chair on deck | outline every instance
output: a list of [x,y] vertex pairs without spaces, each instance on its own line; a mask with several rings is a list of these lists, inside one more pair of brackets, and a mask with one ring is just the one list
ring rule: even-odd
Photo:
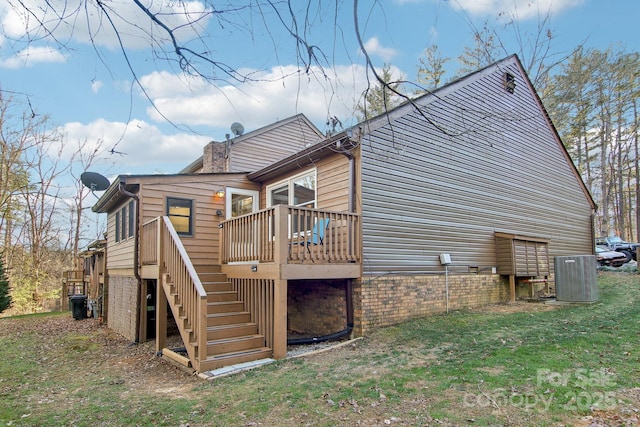
[[304,245],[306,248],[312,262],[315,262],[311,256],[310,246],[315,245],[324,245],[324,240],[326,231],[329,225],[330,219],[328,218],[318,218],[313,228],[311,233],[307,239],[302,241],[295,241],[290,244],[289,248],[289,252],[291,252],[291,245]]

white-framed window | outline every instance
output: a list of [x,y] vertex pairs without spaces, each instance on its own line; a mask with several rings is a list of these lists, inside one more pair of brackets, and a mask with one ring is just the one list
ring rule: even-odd
[[252,213],[257,211],[259,207],[259,191],[226,187],[226,198],[225,202],[226,206],[226,217],[227,219],[243,215]]
[[[316,208],[317,186],[317,172],[314,168],[313,170],[302,173],[289,178],[267,186],[267,207],[283,204],[291,206],[307,208]],[[309,230],[313,226],[309,222],[312,217],[299,217],[295,215],[289,215],[288,219],[289,223],[290,237],[296,236],[299,231],[305,229]],[[303,226],[299,221],[307,221]]]
[[267,207],[283,204],[300,207],[311,208],[316,208],[317,186],[317,172],[315,169],[294,176],[289,178],[267,186]]

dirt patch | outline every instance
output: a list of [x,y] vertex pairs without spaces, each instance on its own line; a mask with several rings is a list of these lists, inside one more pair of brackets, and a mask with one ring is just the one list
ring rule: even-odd
[[[131,390],[141,390],[163,394],[169,393],[168,388],[179,389],[192,387],[200,381],[194,376],[162,360],[155,355],[155,345],[153,341],[137,344],[130,342],[107,328],[95,319],[74,320],[71,315],[49,316],[44,320],[37,318],[27,320],[7,318],[2,320],[2,335],[19,336],[27,331],[43,338],[40,342],[41,348],[33,350],[46,354],[48,348],[66,346],[84,347],[87,351],[86,366],[78,366],[77,370],[85,375],[100,376],[107,383],[126,383]],[[49,364],[52,371],[56,371],[56,365],[63,364],[65,360],[51,360],[44,356],[42,361]],[[66,337],[75,336],[72,340]]]

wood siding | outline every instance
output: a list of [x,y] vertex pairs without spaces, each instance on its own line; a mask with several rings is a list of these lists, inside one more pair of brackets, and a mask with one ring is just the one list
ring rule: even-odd
[[[349,188],[349,169],[348,160],[344,155],[336,154],[319,160],[315,165],[317,176],[317,192],[316,197],[317,205],[317,209],[329,210],[339,212],[347,212],[348,208]],[[315,167],[305,167],[272,180],[264,182],[260,194],[260,208],[263,209],[267,207],[266,203],[267,197],[266,190],[267,186],[286,179],[304,172],[310,172]]]
[[349,182],[349,169],[348,160],[344,155],[336,154],[317,162],[317,179],[318,183],[317,196],[317,203],[319,209],[329,210],[341,212],[348,212]]
[[229,171],[234,172],[249,172],[258,170],[303,149],[310,144],[314,144],[323,139],[307,120],[298,115],[291,120],[278,123],[262,132],[258,133],[231,145]]
[[[193,236],[181,236],[182,241],[190,256],[194,265],[216,263],[219,256],[219,231],[217,227],[218,223],[224,219],[225,205],[225,198],[216,196],[215,192],[228,186],[243,189],[258,190],[258,185],[248,181],[244,174],[215,174],[209,175],[158,176],[139,178],[135,181],[140,185],[139,196],[142,209],[140,217],[140,225],[160,216],[166,215],[166,200],[167,196],[193,200],[194,217]],[[133,238],[129,238],[126,242],[116,243],[112,236],[115,236],[115,214],[110,212],[108,222],[108,264],[109,269],[120,268],[133,268],[133,253],[134,249]],[[216,216],[217,209],[223,212],[223,216]],[[134,179],[129,179],[128,183],[133,183]]]
[[[373,131],[363,138],[361,145],[363,252],[365,274],[441,271],[438,254],[451,253],[453,269],[474,266],[489,268],[496,265],[495,231],[549,238],[549,256],[592,253],[591,208],[589,198],[548,123],[516,60],[512,59],[452,84],[430,97],[419,99],[422,115],[409,105],[392,112],[390,124],[385,117],[369,123]],[[503,88],[504,72],[508,72],[516,77],[516,89],[513,95]]]
[[[116,210],[108,214],[107,223],[107,269],[133,269],[134,265],[133,261],[134,243],[134,237],[128,237],[124,240],[116,241],[116,213],[120,214],[123,207],[126,206],[128,211],[130,199],[124,199],[126,200],[119,204]],[[122,226],[122,218],[120,218],[120,229]]]

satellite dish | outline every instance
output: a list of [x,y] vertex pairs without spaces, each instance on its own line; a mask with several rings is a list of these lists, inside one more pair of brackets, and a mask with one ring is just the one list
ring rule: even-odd
[[231,130],[236,137],[239,136],[240,136],[244,133],[244,129],[243,125],[237,122],[233,122],[231,126]]
[[92,190],[92,192],[97,191],[103,191],[107,189],[110,185],[109,180],[105,177],[98,173],[88,171],[84,171],[81,175],[80,179],[84,186]]

